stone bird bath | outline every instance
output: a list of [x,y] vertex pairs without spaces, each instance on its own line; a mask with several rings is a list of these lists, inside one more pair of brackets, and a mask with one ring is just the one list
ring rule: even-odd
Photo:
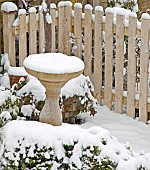
[[46,89],[46,99],[45,104],[41,112],[40,116],[40,120],[41,122],[50,124],[56,126],[58,126],[62,124],[62,116],[59,105],[59,99],[60,91],[62,87],[65,83],[71,79],[79,76],[82,72],[84,68],[84,64],[82,60],[76,57],[70,56],[64,55],[66,54],[56,53],[47,53],[43,54],[39,54],[29,55],[24,61],[24,65],[26,72],[38,78],[44,86]]

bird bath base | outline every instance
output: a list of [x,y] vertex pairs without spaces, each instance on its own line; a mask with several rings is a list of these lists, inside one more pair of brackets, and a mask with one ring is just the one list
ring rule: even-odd
[[60,91],[64,84],[65,86],[66,82],[73,78],[78,77],[80,74],[81,76],[82,71],[77,72],[73,73],[59,74],[55,74],[45,73],[39,72],[25,68],[28,73],[38,78],[43,85],[46,89],[46,99],[45,104],[41,112],[40,117],[40,122],[47,123],[56,126],[60,126],[62,123],[62,116],[59,105],[59,101]]

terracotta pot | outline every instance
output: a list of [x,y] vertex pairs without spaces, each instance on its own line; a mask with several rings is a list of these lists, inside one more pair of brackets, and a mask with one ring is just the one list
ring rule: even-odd
[[23,77],[25,80],[26,82],[27,76],[22,76],[13,75],[9,75],[10,85],[10,87],[14,86],[12,85],[16,83],[16,85],[19,81],[21,77]]

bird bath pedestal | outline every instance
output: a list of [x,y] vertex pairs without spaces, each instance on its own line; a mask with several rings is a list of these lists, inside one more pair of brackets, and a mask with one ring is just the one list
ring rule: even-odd
[[62,87],[65,83],[71,79],[79,76],[82,72],[84,68],[84,66],[83,61],[76,57],[67,56],[63,54],[59,53],[47,53],[45,54],[39,54],[31,55],[25,59],[24,64],[26,71],[30,74],[38,78],[44,86],[46,89],[46,101],[40,115],[40,120],[41,122],[50,124],[56,126],[58,126],[62,124],[62,116],[59,105],[59,99],[60,91]]

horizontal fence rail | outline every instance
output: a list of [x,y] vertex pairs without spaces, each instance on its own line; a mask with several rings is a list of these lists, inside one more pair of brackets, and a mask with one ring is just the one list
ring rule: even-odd
[[[123,105],[127,105],[127,114],[134,118],[137,116],[135,109],[139,109],[138,117],[142,122],[147,122],[148,118],[148,112],[150,112],[150,102],[148,102],[148,94],[149,86],[148,88],[149,64],[149,41],[150,33],[149,28],[150,22],[150,18],[149,14],[143,14],[140,23],[137,19],[137,16],[133,13],[130,12],[127,17],[126,12],[119,10],[116,14],[113,8],[107,8],[104,13],[103,8],[99,6],[96,7],[93,15],[92,12],[93,10],[91,5],[85,5],[84,10],[79,2],[75,4],[73,10],[71,2],[60,2],[57,8],[55,4],[51,4],[50,14],[52,19],[51,27],[52,31],[52,35],[51,39],[52,43],[52,52],[60,52],[69,55],[74,55],[84,60],[85,66],[84,74],[92,79],[95,87],[95,96],[100,104],[102,104],[102,99],[111,110],[113,105],[116,112],[123,113]],[[15,47],[16,36],[18,36],[19,46],[19,66],[23,66],[23,61],[25,57],[30,54],[40,53],[44,52],[45,39],[44,30],[44,22],[42,10],[36,11],[32,9],[28,14],[25,12],[19,12],[19,15],[15,17],[15,13],[9,13],[3,12],[4,50],[9,54],[11,65],[16,67],[16,45]],[[124,89],[125,82],[124,75],[125,64],[124,63],[127,59],[126,72],[126,88]],[[139,50],[139,57],[137,58],[136,52],[137,40],[141,41],[138,46]],[[136,88],[139,85],[138,99],[136,98],[137,94]],[[137,69],[139,70],[138,75],[139,81],[137,84]],[[136,64],[138,59],[140,64]],[[124,45],[126,41],[128,45]],[[126,55],[125,52],[125,47],[126,49]]]

